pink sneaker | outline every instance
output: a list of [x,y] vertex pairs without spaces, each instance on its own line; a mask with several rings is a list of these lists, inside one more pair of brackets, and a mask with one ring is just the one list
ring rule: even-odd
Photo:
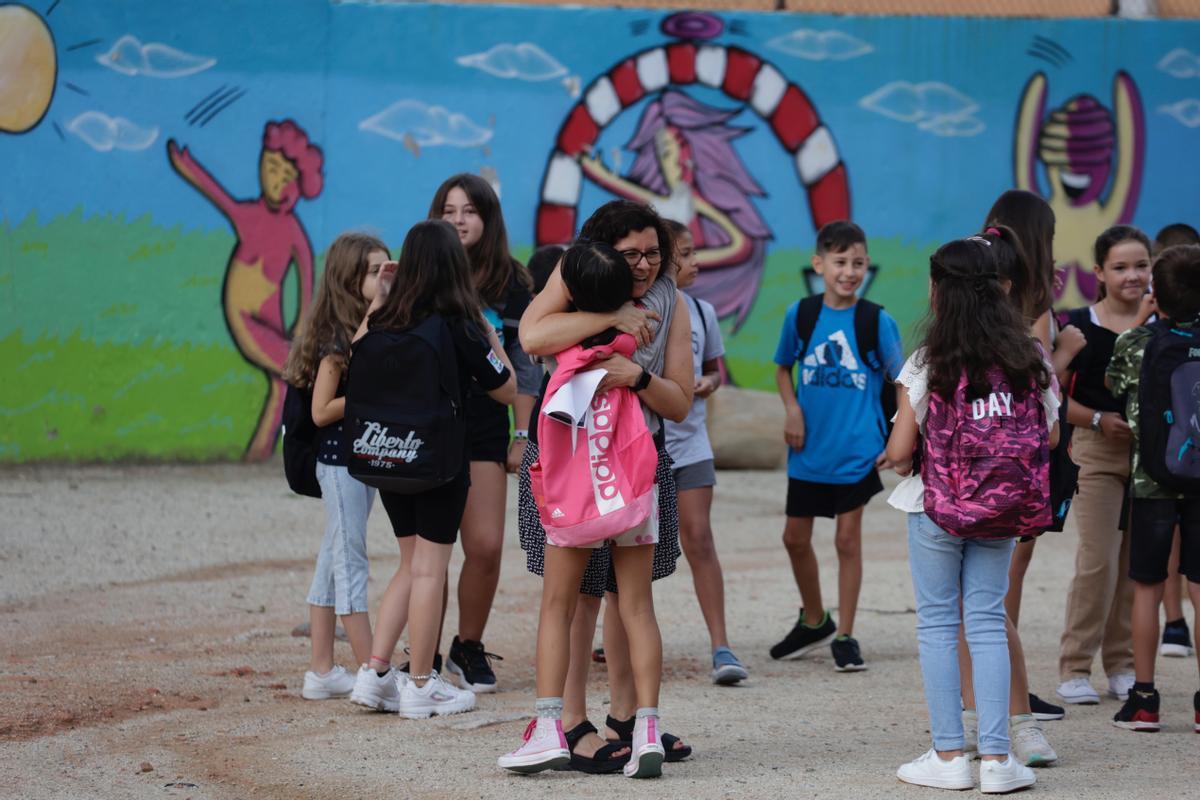
[[623,768],[624,776],[632,778],[655,778],[661,776],[665,752],[662,744],[658,718],[653,716],[636,719],[632,741],[632,753],[629,761]]
[[539,718],[530,721],[525,731],[523,745],[516,750],[497,759],[499,767],[523,774],[531,774],[550,769],[557,769],[570,763],[570,754],[560,720],[544,718]]

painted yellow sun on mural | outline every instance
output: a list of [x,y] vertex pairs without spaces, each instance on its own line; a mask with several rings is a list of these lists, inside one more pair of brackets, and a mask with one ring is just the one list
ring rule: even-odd
[[56,79],[57,63],[53,37],[47,25],[37,13],[23,5],[3,4],[0,8],[0,131],[11,133],[23,133],[35,127],[45,116],[53,96]]

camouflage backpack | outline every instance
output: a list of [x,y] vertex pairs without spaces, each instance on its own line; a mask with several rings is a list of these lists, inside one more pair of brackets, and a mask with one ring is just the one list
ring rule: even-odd
[[931,392],[926,420],[921,473],[925,488],[924,511],[934,523],[952,535],[970,539],[999,539],[1039,534],[1051,525],[1048,430],[1039,392],[1034,387],[1017,397],[999,369],[989,371],[990,393],[985,397],[969,399],[967,378],[964,372],[951,401]]

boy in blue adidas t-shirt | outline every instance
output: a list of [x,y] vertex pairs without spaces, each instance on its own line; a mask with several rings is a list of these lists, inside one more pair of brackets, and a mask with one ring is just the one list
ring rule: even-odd
[[[867,668],[852,633],[862,578],[861,535],[862,512],[869,499],[883,489],[877,470],[885,464],[886,420],[881,398],[904,363],[898,324],[878,306],[858,299],[869,265],[865,233],[848,220],[827,223],[818,233],[813,266],[824,282],[824,293],[791,305],[786,313],[775,358],[777,386],[786,411],[785,439],[789,447],[786,522],[783,538],[803,603],[799,620],[787,636],[770,650],[775,659],[798,657],[830,641],[837,671],[855,671]],[[815,517],[836,518],[836,545],[839,561],[838,597],[842,623],[838,627],[822,603],[818,564],[811,542]],[[797,361],[800,365],[798,381],[792,373]],[[876,341],[858,341],[860,335]]]

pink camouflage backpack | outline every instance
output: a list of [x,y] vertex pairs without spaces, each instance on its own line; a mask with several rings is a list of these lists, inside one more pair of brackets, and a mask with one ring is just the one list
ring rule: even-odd
[[[612,343],[590,347],[574,346],[557,355],[557,366],[546,389],[543,410],[537,422],[539,458],[530,469],[531,488],[548,541],[560,547],[586,547],[629,531],[657,513],[655,487],[658,453],[644,417],[640,400],[630,388],[620,387],[593,394],[601,370],[593,365],[596,360],[615,352],[631,356],[637,344],[631,335],[619,334]],[[573,411],[555,412],[557,393],[576,394],[569,404]]]
[[1052,525],[1049,473],[1049,438],[1046,418],[1039,391],[1034,387],[1017,398],[1002,371],[995,368],[988,373],[992,391],[985,397],[968,400],[968,380],[965,371],[950,402],[935,392],[930,394],[925,426],[921,468],[925,513],[934,523],[952,535],[970,539],[999,539],[1039,534]]

